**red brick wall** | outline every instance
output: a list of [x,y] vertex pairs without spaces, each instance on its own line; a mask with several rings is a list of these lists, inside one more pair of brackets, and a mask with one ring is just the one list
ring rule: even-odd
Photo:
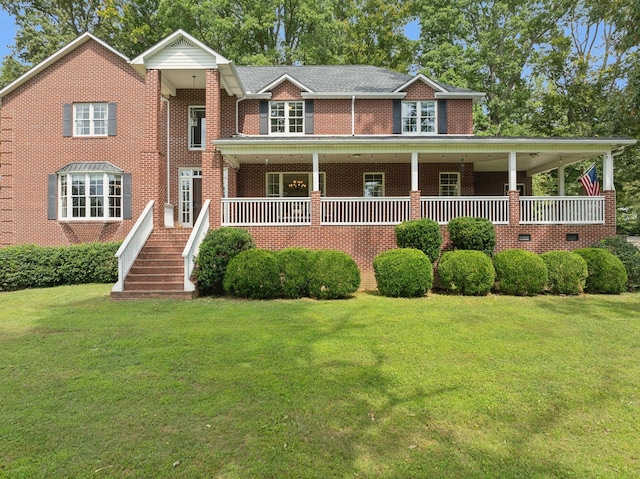
[[[474,184],[475,194],[479,196],[500,196],[504,195],[504,185],[508,183],[508,172],[475,172],[474,177]],[[532,196],[532,178],[527,176],[524,171],[519,171],[517,174],[517,183],[521,183],[525,184],[525,196]]]
[[447,133],[453,135],[460,134],[469,135],[473,133],[473,105],[472,100],[458,99],[447,100]]
[[[145,88],[144,80],[121,58],[93,41],[89,40],[2,99],[2,123],[3,137],[0,173],[0,225],[0,245],[27,243],[54,245],[87,240],[114,240],[123,238],[145,206],[142,196],[133,189],[133,219],[115,223],[62,224],[54,220],[47,220],[47,177],[70,162],[83,161],[109,161],[132,175],[133,185],[139,185],[141,176],[140,161],[143,144],[143,103]],[[63,104],[75,102],[117,102],[117,136],[94,138],[62,138]]]

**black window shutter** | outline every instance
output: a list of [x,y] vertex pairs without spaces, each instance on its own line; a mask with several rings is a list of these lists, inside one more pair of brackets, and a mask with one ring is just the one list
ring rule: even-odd
[[393,100],[393,134],[402,134],[402,104],[401,100]]
[[269,104],[268,100],[259,100],[259,135],[269,135]]
[[438,134],[448,134],[447,119],[447,100],[438,100],[437,104],[438,116]]
[[116,119],[117,113],[117,107],[116,103],[108,103],[108,136],[116,136],[117,128],[117,123]]
[[132,219],[132,178],[130,173],[124,173],[123,176],[123,199],[122,197],[123,207],[122,213],[123,215],[123,219]]
[[48,174],[48,195],[47,216],[48,220],[57,220],[57,174]]
[[72,137],[72,104],[63,104],[63,137]]
[[314,134],[314,100],[305,100],[305,134]]

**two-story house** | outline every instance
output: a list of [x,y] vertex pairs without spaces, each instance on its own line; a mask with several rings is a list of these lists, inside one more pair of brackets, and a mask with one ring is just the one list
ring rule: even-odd
[[[132,60],[88,33],[81,36],[0,91],[0,246],[23,243],[47,245],[124,239],[120,254],[120,279],[114,289],[114,297],[163,291],[190,294],[194,255],[207,229],[230,225],[248,229],[262,248],[277,249],[292,246],[339,249],[351,255],[366,274],[376,253],[395,247],[394,226],[402,221],[428,217],[440,223],[446,238],[446,223],[455,216],[481,216],[495,223],[499,250],[516,247],[538,252],[587,246],[601,238],[615,234],[614,157],[635,140],[619,138],[514,138],[473,136],[472,107],[484,94],[439,83],[422,75],[412,76],[370,66],[309,66],[239,67],[183,31],[178,31]],[[591,157],[603,163],[602,196],[564,196],[563,167]],[[532,197],[532,175],[558,168],[559,197]],[[146,262],[159,262],[162,268],[142,267],[139,252],[156,244],[156,256]]]

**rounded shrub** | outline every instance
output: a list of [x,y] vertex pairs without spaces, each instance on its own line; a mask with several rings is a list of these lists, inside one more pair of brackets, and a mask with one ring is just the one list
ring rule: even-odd
[[539,255],[531,252],[519,249],[513,249],[500,252],[494,256],[494,265],[500,292],[508,295],[529,296],[543,292],[548,280],[548,276],[546,264]]
[[613,236],[604,239],[592,246],[594,247],[606,249],[620,259],[624,266],[627,273],[627,289],[632,291],[640,288],[640,249],[633,244],[627,241],[624,237],[618,236]]
[[282,284],[282,290],[284,297],[293,299],[309,296],[309,272],[312,261],[313,252],[309,249],[292,247],[277,251],[275,254],[279,265]]
[[449,237],[454,249],[467,250],[474,250],[481,251],[490,256],[492,255],[497,242],[495,228],[492,222],[488,219],[475,217],[458,217],[451,220],[447,226]]
[[250,249],[241,252],[231,259],[227,266],[223,283],[225,291],[229,294],[245,298],[256,299],[272,299],[281,295],[280,269],[274,253],[261,249]]
[[413,248],[424,252],[432,263],[438,259],[443,240],[440,228],[437,222],[429,219],[422,219],[418,220],[413,220],[402,222],[395,227],[396,243],[399,248]]
[[354,260],[348,255],[340,251],[330,250],[318,250],[312,256],[312,262],[309,273],[309,293],[311,297],[318,299],[343,299],[352,296],[358,289],[360,282],[360,272]]
[[547,289],[550,293],[555,294],[574,295],[583,293],[588,272],[586,261],[579,255],[575,253],[567,251],[551,251],[540,255],[547,267],[548,277]]
[[626,290],[627,282],[627,276],[625,268],[620,259],[607,250],[599,248],[582,248],[574,251],[587,262],[588,275],[586,280],[585,291],[589,293],[604,294],[619,294]]
[[231,259],[241,252],[255,247],[254,240],[247,230],[228,227],[222,227],[208,232],[201,244],[197,260],[195,275],[200,291],[206,294],[223,292],[223,281],[226,269]]
[[427,256],[420,250],[409,248],[403,248],[385,251],[379,254],[373,259],[373,266],[378,290],[385,296],[396,297],[421,297],[433,286],[433,267]]
[[490,258],[484,253],[480,251],[468,250],[456,250],[443,253],[438,265],[438,274],[440,278],[443,289],[448,291],[465,295],[470,295],[483,296],[489,293],[493,286],[495,281],[496,273]]

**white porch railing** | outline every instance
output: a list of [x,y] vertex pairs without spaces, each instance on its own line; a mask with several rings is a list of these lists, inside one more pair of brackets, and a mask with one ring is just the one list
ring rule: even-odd
[[221,199],[222,207],[222,226],[250,226],[254,225],[271,226],[293,225],[298,226],[311,224],[310,210],[311,202],[310,198],[225,198]]
[[410,197],[395,197],[361,198],[321,198],[322,209],[321,224],[326,225],[394,225],[410,219]]
[[452,219],[458,217],[478,217],[488,219],[494,224],[509,224],[509,197],[421,197],[420,207],[421,211],[421,217],[431,219],[442,225],[447,223]]
[[520,224],[604,224],[605,197],[601,196],[589,197],[584,196],[580,197],[520,197]]
[[207,199],[203,205],[189,238],[186,244],[182,254],[184,262],[184,291],[195,291],[195,285],[190,279],[195,267],[195,262],[198,255],[200,246],[209,229],[209,213],[210,199]]
[[153,230],[153,212],[154,200],[151,200],[147,205],[129,233],[115,254],[118,260],[118,282],[113,286],[112,291],[117,292],[122,292],[124,287],[124,282],[128,273]]

